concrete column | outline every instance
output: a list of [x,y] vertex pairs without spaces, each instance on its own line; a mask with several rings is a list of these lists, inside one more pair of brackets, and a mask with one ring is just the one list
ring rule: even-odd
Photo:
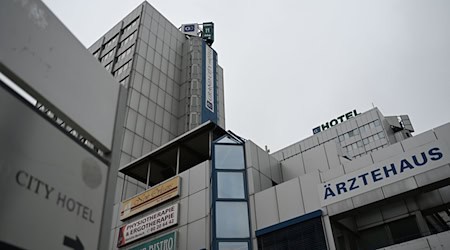
[[332,231],[331,223],[328,215],[326,215],[322,217],[322,220],[324,225],[325,237],[327,241],[328,249],[332,250],[336,250],[336,248]]

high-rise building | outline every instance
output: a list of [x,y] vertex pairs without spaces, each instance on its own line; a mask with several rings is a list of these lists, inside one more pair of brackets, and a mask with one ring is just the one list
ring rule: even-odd
[[[181,134],[199,125],[204,121],[211,120],[220,126],[225,127],[223,88],[223,69],[217,64],[217,54],[204,39],[197,35],[186,35],[171,23],[147,2],[144,2],[134,10],[92,45],[89,50],[112,75],[126,88],[127,98],[124,111],[127,115],[123,122],[125,131],[122,147],[121,165],[125,164],[169,141]],[[199,25],[194,25],[196,33],[200,34]],[[207,81],[210,76],[212,81]]]
[[[216,52],[211,47],[213,36],[213,23],[207,23],[203,25],[193,24],[188,26],[190,32],[182,32],[147,2],[143,2],[122,20],[93,44],[89,50],[123,87],[118,107],[117,124],[123,124],[123,139],[121,145],[120,166],[127,164],[207,121],[211,121],[221,127],[225,128],[223,78],[223,69],[219,66]],[[131,197],[147,189],[151,183],[143,183],[129,176],[118,174],[114,211],[115,218],[120,208],[120,201]],[[117,221],[113,220],[111,236],[115,235],[113,230],[118,226]],[[207,32],[199,27],[208,27]],[[208,33],[207,38],[201,36]]]

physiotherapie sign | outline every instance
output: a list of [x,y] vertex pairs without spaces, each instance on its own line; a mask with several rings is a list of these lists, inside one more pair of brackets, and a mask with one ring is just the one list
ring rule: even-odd
[[170,227],[178,224],[178,204],[175,204],[155,212],[142,218],[132,222],[125,225],[120,228],[119,233],[117,247],[121,247],[129,243],[139,239],[146,236],[156,233]]
[[396,157],[353,172],[325,183],[319,184],[319,193],[322,207],[375,189],[416,175],[444,165],[450,162],[447,155],[448,149],[443,145],[438,142],[434,142],[414,149],[404,153]]
[[177,176],[148,190],[133,197],[121,203],[120,221],[137,214],[150,208],[175,197],[179,196],[180,189],[180,185],[181,177]]

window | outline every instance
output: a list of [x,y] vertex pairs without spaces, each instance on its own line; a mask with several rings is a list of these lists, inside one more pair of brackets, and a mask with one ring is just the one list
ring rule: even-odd
[[378,133],[379,138],[382,139],[380,138],[385,138],[385,134],[383,132],[379,132],[381,133]]
[[354,135],[354,131],[353,130],[348,132],[348,137],[353,137]]
[[242,146],[228,145],[216,145],[215,148],[215,168],[218,169],[244,169],[244,155]]
[[366,145],[369,143],[368,139],[366,138],[363,139],[363,144]]
[[339,138],[340,143],[341,142],[344,141],[344,135],[340,135]]
[[109,71],[111,67],[112,63],[110,63],[106,65],[105,68],[108,72]]
[[218,238],[245,238],[250,237],[248,224],[249,220],[248,217],[247,202],[226,202],[216,201],[216,233]]
[[116,36],[109,40],[104,46],[105,48],[110,46],[114,44],[117,40],[117,34]]
[[134,27],[138,24],[138,19],[135,19],[134,21],[123,29],[123,33],[125,33],[132,29]]
[[318,250],[327,249],[327,245],[321,218],[320,216],[277,230],[257,237],[258,245],[258,250],[272,250],[285,249],[289,250],[306,249],[311,249]]
[[130,61],[126,63],[114,72],[114,76],[118,76],[120,75],[127,70],[131,62],[132,61]]
[[97,51],[93,53],[93,56],[96,58],[98,58],[100,53],[100,49],[98,50]]
[[374,134],[376,135],[373,135],[374,141],[377,140],[379,140],[379,138],[378,134]]
[[135,32],[133,33],[122,41],[119,45],[119,47],[123,47],[124,46],[131,41],[132,41],[135,35]]
[[126,50],[121,54],[118,56],[118,60],[122,60],[126,58],[126,57],[132,53],[134,46],[132,46]]
[[375,128],[376,127],[381,125],[380,122],[380,120],[375,120],[374,123]]
[[219,242],[219,250],[248,250],[248,243],[246,242]]
[[103,62],[109,59],[110,58],[112,58],[114,54],[114,49],[112,50],[105,55],[99,60],[102,62]]
[[244,188],[244,178],[243,173],[239,172],[218,172],[217,174],[218,196],[219,199],[222,198],[245,199]]

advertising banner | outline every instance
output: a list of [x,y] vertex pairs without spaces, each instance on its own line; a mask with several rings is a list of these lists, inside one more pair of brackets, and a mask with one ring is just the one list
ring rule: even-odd
[[181,178],[178,176],[164,182],[133,197],[121,203],[120,220],[123,220],[139,213],[164,202],[173,198],[179,196],[180,188],[180,182]]
[[148,236],[163,230],[170,227],[178,224],[178,208],[179,206],[178,203],[159,210],[142,218],[122,226],[119,230],[118,240],[117,247],[121,247],[129,243],[139,239],[143,237]]
[[202,99],[203,103],[202,107],[202,123],[210,120],[217,123],[216,100],[216,58],[217,56],[215,51],[203,41],[203,51],[202,80],[203,95]]
[[175,231],[173,232],[172,232],[152,240],[141,244],[135,247],[128,249],[131,250],[176,250],[177,248],[177,232]]
[[416,175],[444,165],[449,163],[449,158],[446,154],[448,150],[445,145],[436,140],[435,142],[416,148],[392,158],[386,160],[337,178],[325,183],[319,184],[319,193],[322,206],[328,205],[375,189]]

